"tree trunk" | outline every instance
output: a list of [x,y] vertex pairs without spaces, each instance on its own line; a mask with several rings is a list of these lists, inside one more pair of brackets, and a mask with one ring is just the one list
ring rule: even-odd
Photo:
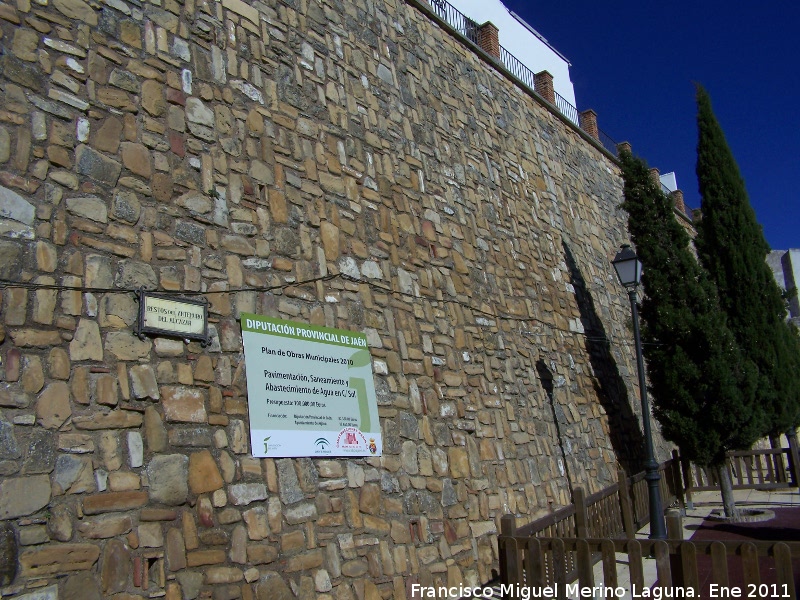
[[784,462],[783,449],[779,434],[770,434],[769,437],[770,445],[772,450],[781,450],[781,453],[772,455],[772,459],[775,476],[775,483],[786,483],[786,468]]
[[725,517],[729,519],[733,519],[737,518],[739,514],[735,504],[732,482],[730,476],[727,465],[727,460],[715,466],[720,487]]
[[798,442],[796,430],[797,429],[793,428],[786,432],[786,435],[790,450],[789,454],[790,470],[793,486],[800,486],[800,455],[798,452]]

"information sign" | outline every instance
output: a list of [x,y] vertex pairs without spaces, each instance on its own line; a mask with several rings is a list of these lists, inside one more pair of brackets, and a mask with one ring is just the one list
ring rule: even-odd
[[141,290],[138,294],[139,304],[139,313],[136,333],[143,339],[145,334],[151,334],[173,336],[188,339],[199,339],[204,346],[208,344],[207,326],[208,320],[208,307],[205,300],[193,300],[182,298],[175,298]]
[[243,313],[241,319],[246,368],[252,454],[256,457],[367,456],[381,456],[382,442],[370,355],[365,334]]

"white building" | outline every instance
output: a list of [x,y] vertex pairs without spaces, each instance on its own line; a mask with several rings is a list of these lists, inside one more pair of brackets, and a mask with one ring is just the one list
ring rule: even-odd
[[800,300],[796,291],[800,282],[800,249],[790,249],[788,250],[775,250],[770,252],[767,256],[767,263],[770,267],[774,277],[780,288],[784,291],[794,289],[795,293],[788,300],[789,319],[800,327]]
[[577,106],[573,86],[569,73],[570,61],[548,43],[546,39],[520,17],[510,10],[499,0],[446,0],[459,11],[479,25],[489,21],[499,29],[500,44],[534,73],[547,70],[553,77],[553,86],[556,92],[573,106]]

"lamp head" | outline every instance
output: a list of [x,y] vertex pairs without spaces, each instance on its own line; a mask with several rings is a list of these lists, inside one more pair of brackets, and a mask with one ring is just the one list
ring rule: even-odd
[[629,288],[638,286],[640,282],[642,274],[642,264],[635,252],[629,244],[623,244],[612,262],[620,282],[624,287]]

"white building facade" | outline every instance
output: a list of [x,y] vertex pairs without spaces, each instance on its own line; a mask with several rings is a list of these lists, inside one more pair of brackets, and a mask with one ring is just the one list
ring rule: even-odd
[[480,25],[488,21],[495,25],[499,30],[500,44],[534,73],[547,70],[553,77],[553,84],[555,91],[573,106],[577,106],[573,86],[569,73],[570,61],[548,43],[546,39],[520,17],[510,10],[499,0],[448,0],[448,2],[467,17]]

